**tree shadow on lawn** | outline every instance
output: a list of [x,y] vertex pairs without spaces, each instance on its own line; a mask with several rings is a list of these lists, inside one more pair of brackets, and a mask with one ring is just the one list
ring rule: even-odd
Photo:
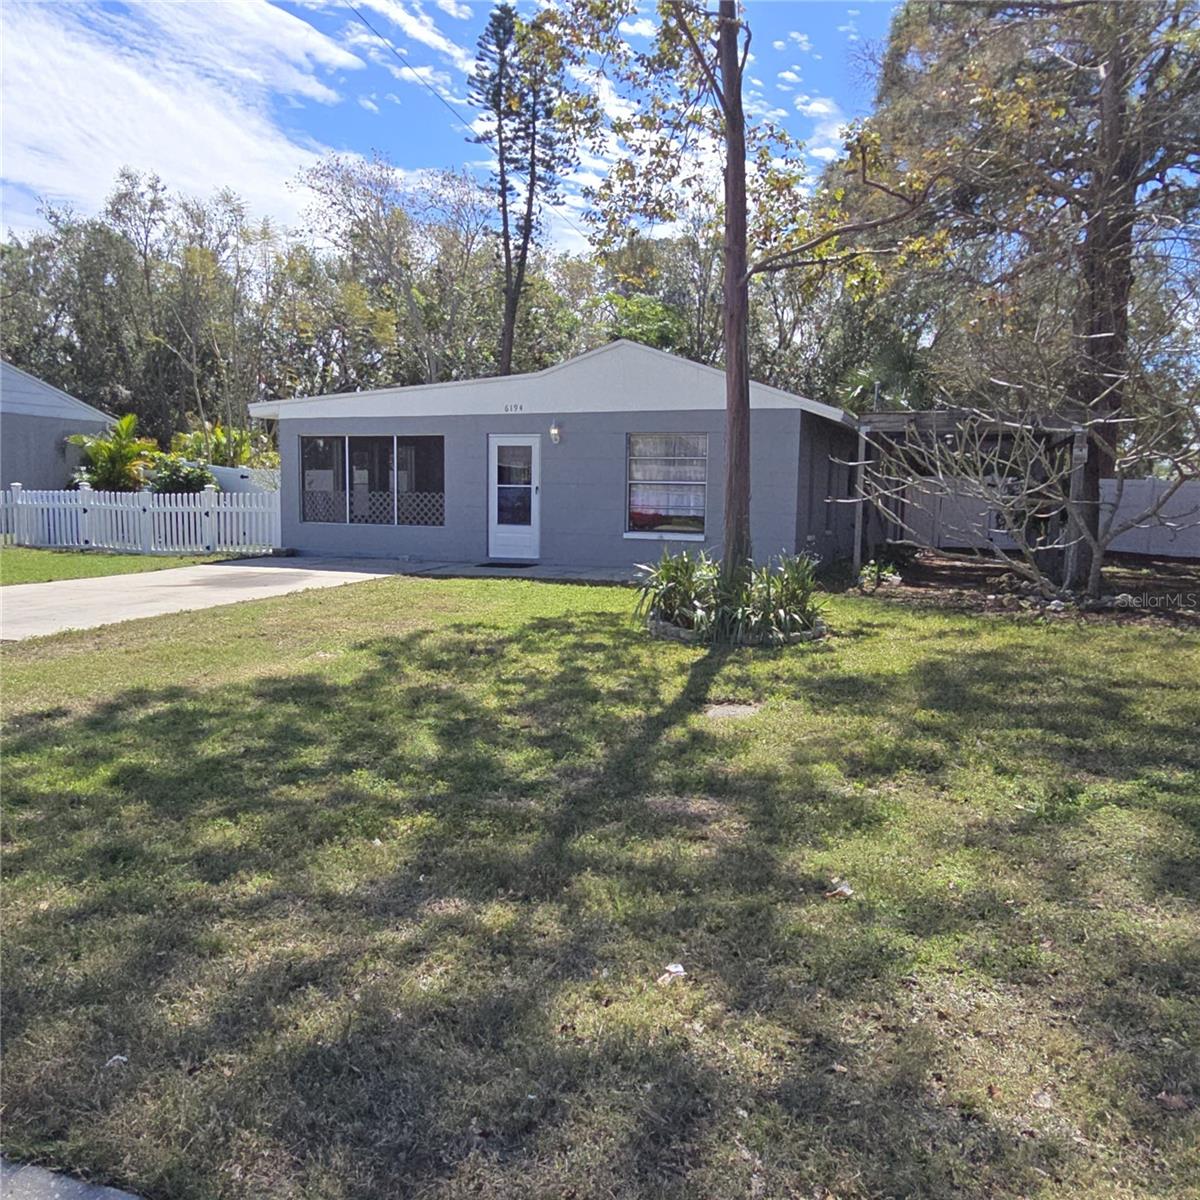
[[[931,738],[956,744],[1004,693],[1031,681],[990,659],[931,657],[900,677],[846,680],[795,651],[757,656],[646,645],[618,617],[543,618],[497,634],[464,625],[371,641],[308,672],[220,686],[128,692],[78,717],[57,715],[19,727],[8,746],[9,906],[5,1012],[7,1132],[13,1146],[169,1197],[279,1195],[785,1195],[822,1185],[842,1195],[1023,1196],[1070,1167],[1078,1151],[1054,1129],[1036,1136],[932,1085],[931,1073],[949,1049],[910,1023],[866,1047],[853,1031],[863,1007],[905,1008],[919,937],[1009,920],[996,896],[975,895],[975,908],[918,889],[898,917],[866,907],[830,919],[821,877],[796,876],[789,864],[798,851],[869,833],[889,820],[883,804],[826,787],[828,761],[874,782],[900,771],[940,771]],[[752,662],[787,671],[806,702],[873,720],[917,709],[922,715],[876,754],[829,729],[797,740],[778,761],[735,761],[755,742],[755,723],[721,729],[693,719],[722,689],[754,686]],[[1023,700],[1022,721],[1044,721],[1073,745],[1087,721],[1115,718],[1080,686],[1074,715],[1055,714],[1048,700]],[[1156,731],[1145,752],[1191,761],[1169,726]],[[681,956],[689,968],[685,983],[654,985],[664,963]]]

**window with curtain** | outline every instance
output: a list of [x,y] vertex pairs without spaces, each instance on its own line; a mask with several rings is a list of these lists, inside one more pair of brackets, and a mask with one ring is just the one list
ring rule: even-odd
[[347,516],[347,497],[345,467],[345,437],[301,437],[300,442],[301,477],[301,520],[306,522],[345,523]]
[[690,534],[704,534],[707,467],[707,434],[629,434],[628,439],[627,502],[627,531]]

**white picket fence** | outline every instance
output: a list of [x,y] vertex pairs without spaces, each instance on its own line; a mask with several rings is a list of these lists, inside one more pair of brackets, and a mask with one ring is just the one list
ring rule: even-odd
[[30,491],[17,484],[0,493],[0,537],[8,544],[44,548],[89,548],[149,554],[199,554],[237,551],[264,552],[280,545],[280,498],[278,492],[223,493],[210,486],[195,494],[122,493],[95,491],[83,484],[78,491]]

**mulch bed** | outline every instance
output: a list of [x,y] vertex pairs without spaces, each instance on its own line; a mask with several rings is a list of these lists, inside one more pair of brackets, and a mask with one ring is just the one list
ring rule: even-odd
[[872,594],[878,598],[912,605],[979,613],[999,613],[1036,619],[1064,619],[1094,623],[1156,623],[1200,630],[1200,562],[1115,556],[1104,571],[1105,595],[1127,594],[1137,601],[1134,607],[1086,611],[1071,608],[1052,613],[1014,587],[1006,564],[990,559],[959,560],[924,551],[902,570],[901,583],[883,584]]

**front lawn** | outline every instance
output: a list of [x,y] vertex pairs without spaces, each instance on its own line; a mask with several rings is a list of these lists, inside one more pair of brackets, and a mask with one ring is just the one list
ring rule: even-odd
[[[514,581],[390,579],[6,646],[4,1090],[6,1153],[129,1186],[150,1198],[683,1197],[1196,1197],[1200,1162],[1200,647],[1188,631],[952,615],[847,596],[829,604],[837,637],[824,645],[718,654],[650,640],[630,621],[631,592]],[[705,715],[719,701],[751,706],[738,717]],[[836,877],[854,894],[826,898]]]
[[155,571],[174,567],[189,566],[225,559],[228,555],[190,556],[119,554],[99,551],[37,549],[4,545],[0,550],[0,585],[49,582],[70,579]]

